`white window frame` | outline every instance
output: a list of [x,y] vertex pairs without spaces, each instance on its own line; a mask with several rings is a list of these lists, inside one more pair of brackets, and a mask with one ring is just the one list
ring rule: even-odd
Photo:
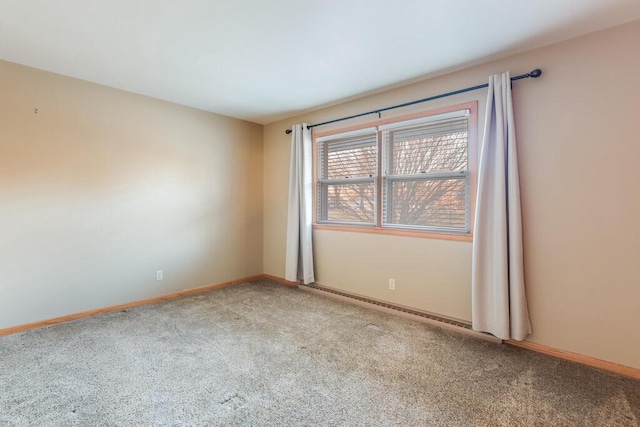
[[[476,100],[466,103],[389,119],[383,119],[361,125],[321,132],[314,132],[314,229],[408,236],[472,242],[473,230],[473,220],[475,208],[477,169],[477,152],[478,104]],[[318,143],[343,137],[350,134],[354,135],[363,131],[369,131],[372,127],[377,131],[377,174],[366,179],[366,183],[375,180],[374,196],[375,200],[375,224],[354,223],[322,220],[318,215],[321,203],[319,191],[322,184],[328,184],[323,180],[319,180],[317,175],[319,158]],[[382,133],[390,129],[416,124],[445,120],[460,115],[460,111],[468,112],[468,169],[464,171],[398,177],[385,174],[386,155]],[[466,188],[465,196],[466,216],[464,229],[455,228],[390,224],[383,224],[383,187],[391,180],[409,179],[407,178],[424,180],[431,179],[464,179]]]

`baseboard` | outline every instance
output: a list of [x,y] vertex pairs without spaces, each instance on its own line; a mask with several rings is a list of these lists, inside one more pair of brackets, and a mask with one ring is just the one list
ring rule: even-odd
[[180,297],[195,294],[248,282],[259,280],[263,278],[263,274],[259,274],[229,281],[200,287],[176,292],[159,296],[122,304],[91,310],[41,321],[24,324],[6,328],[0,330],[0,336],[8,335],[57,324],[117,311],[138,306],[155,303]]
[[284,284],[288,286],[298,287],[299,283],[297,282],[289,281],[283,278],[282,278],[268,274],[261,274],[262,278],[278,282]]
[[[195,294],[248,282],[264,279],[274,281],[289,286],[298,287],[298,283],[268,274],[259,274],[229,281],[176,292],[159,296],[122,304],[82,312],[31,323],[0,329],[0,336],[8,335],[57,324],[108,313],[142,305],[151,304],[176,298]],[[627,366],[567,351],[528,341],[516,341],[508,340],[503,343],[574,362],[640,380],[640,369]],[[387,312],[431,324],[434,324],[427,319],[407,313],[363,302],[359,304],[357,300],[330,294],[320,291],[316,292],[352,303]],[[469,331],[463,328],[438,324],[434,325],[470,335]],[[299,287],[303,290],[314,291],[312,287]]]
[[523,348],[558,358],[570,361],[611,372],[617,374],[633,378],[640,379],[640,369],[627,366],[571,352],[528,341],[520,341],[506,340],[505,343],[514,346]]

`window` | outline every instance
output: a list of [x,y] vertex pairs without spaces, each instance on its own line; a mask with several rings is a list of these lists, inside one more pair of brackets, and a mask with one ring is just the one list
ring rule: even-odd
[[472,202],[471,158],[475,103],[445,113],[399,121],[381,121],[375,126],[348,132],[334,133],[316,138],[317,149],[316,224],[355,226],[391,231],[401,230],[456,234],[469,234]]
[[376,225],[376,178],[378,167],[378,153],[377,132],[375,128],[349,133],[345,133],[324,139],[317,139],[318,147],[318,220],[324,222],[332,222],[345,224]]

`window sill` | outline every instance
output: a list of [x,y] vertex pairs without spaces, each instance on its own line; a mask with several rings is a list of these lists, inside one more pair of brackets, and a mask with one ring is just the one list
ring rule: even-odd
[[376,234],[410,237],[424,238],[442,240],[447,240],[465,242],[472,242],[473,238],[472,234],[439,233],[435,232],[411,230],[404,230],[375,227],[366,227],[323,224],[313,224],[313,230],[324,230]]

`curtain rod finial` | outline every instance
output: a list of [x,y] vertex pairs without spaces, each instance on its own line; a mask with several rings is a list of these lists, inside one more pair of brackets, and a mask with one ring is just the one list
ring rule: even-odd
[[541,76],[542,74],[542,70],[540,69],[534,69],[529,73],[529,77],[533,78],[537,78]]

